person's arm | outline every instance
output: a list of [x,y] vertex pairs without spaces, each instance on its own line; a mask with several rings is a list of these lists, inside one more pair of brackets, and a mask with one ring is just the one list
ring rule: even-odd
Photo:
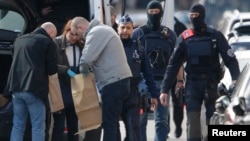
[[225,66],[229,69],[232,79],[232,84],[235,84],[240,74],[240,71],[238,61],[236,58],[236,57],[232,49],[229,45],[227,41],[222,33],[218,31],[217,33],[216,31],[216,37],[217,43],[219,50],[219,52],[222,58],[224,63],[225,63]]
[[149,60],[147,54],[144,49],[142,56],[143,54],[142,58],[143,57],[142,61],[141,70],[143,78],[144,79],[146,84],[148,87],[148,91],[150,92],[151,96],[151,110],[153,110],[154,111],[158,105],[158,101],[157,99],[159,96],[159,90],[156,85],[154,81],[152,67],[150,65]]
[[[90,66],[92,66],[95,61],[96,61],[107,45],[112,40],[114,35],[109,33],[109,30],[103,28],[101,24],[100,26],[97,26],[91,29],[89,33],[87,34],[85,42],[85,45],[82,51],[82,54],[80,58],[80,63],[79,63],[82,70],[80,71],[85,72],[87,72],[88,71]],[[114,29],[109,29],[112,30]]]
[[[63,46],[63,41],[64,43],[63,38],[63,36],[57,36],[54,41],[56,45],[56,56],[57,60],[58,74],[63,74],[63,75],[67,74],[67,72],[69,69],[69,67],[65,65],[63,65],[61,64],[63,59],[62,60],[63,55],[61,55]],[[65,49],[64,52],[62,53],[65,53]],[[66,54],[65,55],[66,57]]]
[[158,98],[159,96],[159,90],[156,85],[154,81],[153,75],[153,71],[151,65],[150,67],[149,59],[146,52],[145,51],[144,49],[143,53],[143,57],[142,61],[141,68],[142,75],[145,81],[146,85],[147,85],[152,98]]
[[52,40],[48,42],[50,42],[48,45],[47,49],[46,53],[47,51],[46,60],[46,66],[48,74],[48,75],[52,75],[56,73],[57,73],[58,69],[57,67],[56,52],[56,45]]
[[184,70],[183,65],[182,65],[179,70],[177,76],[177,82],[185,81],[184,80]]
[[184,87],[184,82],[185,84],[184,77],[184,70],[183,65],[182,65],[179,70],[179,71],[177,75],[177,81],[175,89],[175,91],[176,93],[178,89]]
[[164,78],[162,81],[160,93],[161,93],[160,98],[161,103],[165,106],[169,104],[167,102],[168,97],[168,93],[172,86],[173,86],[180,68],[184,62],[185,61],[185,57],[186,47],[184,43],[183,45],[183,40],[181,36],[180,38],[179,36],[178,41],[176,48],[172,54],[170,58],[169,63],[166,70],[164,77]]

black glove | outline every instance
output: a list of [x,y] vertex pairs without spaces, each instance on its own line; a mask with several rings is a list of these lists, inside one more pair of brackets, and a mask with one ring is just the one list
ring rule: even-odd
[[229,93],[224,83],[220,83],[219,82],[218,87],[219,96],[228,95],[229,95]]
[[179,106],[183,106],[185,103],[185,91],[184,87],[182,87],[178,89],[176,95],[176,96],[178,100]]
[[229,95],[231,96],[234,90],[235,86],[234,82],[233,84],[230,85],[228,91]]

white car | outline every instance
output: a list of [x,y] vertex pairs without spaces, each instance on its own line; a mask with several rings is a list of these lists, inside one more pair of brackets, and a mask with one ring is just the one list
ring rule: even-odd
[[[247,63],[250,62],[250,50],[237,50],[239,51],[235,51],[235,54],[239,64],[240,71],[242,71],[242,70]],[[232,80],[231,77],[229,70],[226,67],[225,69],[225,73],[223,79],[220,81],[225,84],[226,88],[228,89],[230,85]]]
[[249,123],[250,119],[249,120],[250,114],[249,112],[250,108],[250,86],[249,88],[250,80],[250,62],[248,63],[247,63],[243,69],[241,74],[232,94],[231,102],[226,109],[224,114],[225,116],[224,120],[224,124],[245,124]]
[[[250,12],[240,12],[236,10],[234,11],[229,11],[225,12],[223,17],[224,17],[220,24],[221,27],[219,28],[223,33],[226,38],[228,38],[228,35],[232,33],[232,31],[234,31],[238,32],[237,29],[239,27],[248,27],[248,29],[250,29],[249,27],[250,25]],[[239,30],[241,31],[250,33],[249,30],[244,29],[243,30]]]

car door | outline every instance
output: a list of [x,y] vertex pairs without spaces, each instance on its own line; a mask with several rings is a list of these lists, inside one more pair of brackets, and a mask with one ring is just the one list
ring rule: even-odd
[[[26,17],[32,18],[30,16],[26,16],[23,11],[22,9],[15,0],[0,0],[0,67],[1,65],[0,74],[0,94],[2,94],[4,90],[4,88],[6,84],[7,78],[12,60],[12,55],[13,43],[16,37],[17,37],[23,34],[26,30],[28,26],[26,26],[31,24],[28,21]],[[32,26],[28,27],[31,28],[31,27]]]

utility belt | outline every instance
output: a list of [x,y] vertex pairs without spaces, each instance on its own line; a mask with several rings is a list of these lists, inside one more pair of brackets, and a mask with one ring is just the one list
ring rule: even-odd
[[208,75],[206,74],[200,74],[198,75],[187,75],[186,79],[187,78],[189,80],[204,80],[208,78]]
[[187,75],[186,79],[187,77],[187,80],[216,80],[217,79],[216,75],[202,74],[195,74],[197,75],[190,74],[192,75]]
[[163,80],[164,77],[162,76],[154,76],[154,80]]

